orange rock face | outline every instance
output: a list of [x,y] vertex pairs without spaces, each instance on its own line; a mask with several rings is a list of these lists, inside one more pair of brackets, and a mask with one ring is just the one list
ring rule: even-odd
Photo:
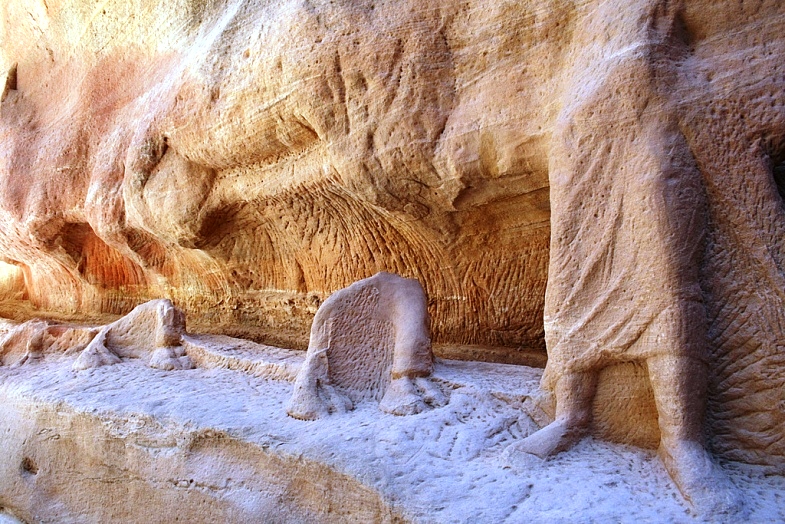
[[[470,21],[457,5],[424,12],[414,3],[281,5],[241,4],[163,6],[150,3],[136,11],[110,3],[95,11],[77,2],[45,3],[28,14],[26,3],[9,3],[4,9],[3,70],[8,70],[2,108],[3,189],[1,200],[9,224],[2,229],[5,259],[26,269],[29,300],[43,310],[123,313],[146,297],[170,296],[207,324],[254,329],[306,344],[308,325],[321,299],[360,278],[385,270],[420,279],[430,297],[437,341],[544,350],[542,312],[547,265],[548,217],[545,99],[530,102],[533,85],[542,90],[554,73],[539,66],[521,75],[524,62],[537,63],[551,51],[531,48],[532,57],[501,56],[528,40],[518,29],[478,64],[489,35],[468,35]],[[483,31],[508,13],[470,9]],[[502,60],[514,69],[491,73],[489,64]],[[557,9],[549,18],[575,16]],[[507,77],[520,77],[514,90]]]
[[[9,0],[0,7],[0,248],[4,262],[0,295],[48,311],[84,317],[125,313],[149,298],[168,297],[187,312],[192,326],[304,347],[311,319],[326,295],[381,270],[420,280],[427,293],[436,353],[492,359],[523,363],[544,352],[547,331],[551,377],[579,361],[594,369],[659,353],[687,353],[709,363],[709,420],[713,448],[730,457],[785,469],[785,357],[781,342],[785,328],[785,209],[782,202],[785,150],[785,8],[776,0],[753,3],[626,0],[609,11],[598,2],[437,1],[283,2],[232,1],[88,2],[81,0]],[[664,310],[668,327],[654,333]]]

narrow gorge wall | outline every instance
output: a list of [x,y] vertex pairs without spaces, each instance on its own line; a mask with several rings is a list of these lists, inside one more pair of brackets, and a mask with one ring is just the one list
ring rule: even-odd
[[[291,330],[301,345],[317,305],[330,292],[382,269],[420,279],[428,289],[438,339],[458,343],[544,349],[541,316],[547,267],[548,187],[543,150],[547,119],[544,103],[519,104],[523,92],[539,90],[541,98],[553,71],[538,67],[491,110],[494,98],[486,83],[507,84],[508,70],[488,75],[476,57],[488,54],[486,36],[467,34],[468,13],[490,18],[477,26],[484,31],[510,14],[457,6],[423,10],[418,3],[197,2],[152,2],[131,8],[121,2],[47,4],[10,3],[5,9],[3,69],[11,70],[3,103],[4,207],[9,221],[2,234],[7,259],[26,267],[29,299],[42,310],[122,313],[143,297],[168,295],[213,326],[259,326],[269,333]],[[497,61],[529,39],[512,31],[483,62]],[[511,68],[540,62],[551,50],[533,49],[531,58],[507,56]],[[556,7],[547,25],[575,15]]]
[[[640,190],[655,172],[690,178],[697,201],[689,242],[700,267],[699,284],[689,299],[705,309],[711,370],[709,417],[714,448],[733,458],[785,468],[784,236],[785,216],[781,195],[785,144],[785,8],[777,0],[676,2],[629,0],[610,11],[599,2],[411,1],[106,1],[10,0],[0,7],[0,249],[4,261],[1,293],[11,314],[33,315],[19,305],[26,300],[38,311],[83,318],[124,313],[145,299],[166,296],[187,311],[193,327],[304,347],[312,315],[328,293],[383,270],[420,280],[428,294],[434,339],[456,356],[524,363],[545,352],[545,287],[557,283],[590,313],[601,298],[600,339],[613,340],[629,309],[647,303],[669,306],[686,300],[667,284],[628,290],[616,275],[655,270],[646,263],[682,255],[661,249],[662,231],[691,214],[649,214]],[[583,257],[592,245],[606,246],[602,263]],[[548,262],[550,242],[560,242],[560,265]],[[581,319],[553,324],[567,333]],[[615,252],[624,271],[609,270]],[[552,225],[551,206],[560,211]]]

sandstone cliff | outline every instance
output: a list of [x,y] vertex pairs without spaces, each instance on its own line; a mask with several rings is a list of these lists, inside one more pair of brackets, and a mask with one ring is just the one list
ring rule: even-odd
[[[592,312],[599,339],[616,342],[628,311],[655,304],[640,322],[652,322],[657,310],[697,303],[707,332],[703,346],[710,365],[709,418],[714,448],[729,457],[785,469],[785,354],[781,345],[785,326],[785,211],[782,201],[785,148],[785,7],[777,0],[668,2],[625,0],[610,8],[597,2],[358,1],[159,1],[9,0],[0,7],[0,247],[4,261],[1,283],[12,314],[24,299],[40,311],[83,318],[126,313],[145,299],[166,296],[188,312],[194,326],[303,347],[317,305],[332,291],[383,270],[419,279],[429,296],[434,339],[454,355],[522,362],[544,352],[545,287],[563,290],[552,301]],[[677,186],[669,202],[648,204],[646,191],[669,180],[691,180],[686,194]],[[686,260],[694,264],[689,286],[648,261]],[[569,310],[548,327],[566,333],[588,319]],[[559,257],[549,257],[549,243],[559,246]],[[649,284],[635,286],[642,271]]]

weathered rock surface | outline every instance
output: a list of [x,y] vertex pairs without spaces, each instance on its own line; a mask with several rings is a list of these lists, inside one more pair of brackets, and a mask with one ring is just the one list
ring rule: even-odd
[[158,299],[139,305],[126,315],[116,321],[104,326],[85,326],[38,320],[30,320],[19,325],[7,324],[0,331],[5,331],[0,342],[0,365],[18,366],[42,358],[46,353],[65,354],[80,353],[72,368],[77,371],[118,363],[124,358],[142,359],[149,366],[163,370],[190,369],[193,365],[182,344],[186,330],[184,313],[166,299]]
[[446,401],[444,394],[429,380],[433,367],[427,299],[419,282],[388,273],[377,273],[333,294],[322,304],[314,319],[305,362],[298,375],[287,411],[293,417],[308,420],[319,418],[333,412],[346,412],[357,400],[368,398],[378,401],[381,410],[391,414],[406,415],[419,413],[431,406],[442,406]]
[[[147,3],[132,11],[122,2],[101,5],[8,3],[5,8],[2,70],[8,70],[3,107],[3,207],[8,213],[2,241],[6,259],[27,270],[26,289],[31,302],[44,309],[124,313],[142,299],[165,295],[202,317],[205,325],[251,330],[259,326],[270,336],[296,338],[304,347],[308,326],[321,298],[381,269],[416,278],[427,287],[437,339],[461,343],[543,349],[541,314],[546,274],[548,231],[547,171],[508,150],[490,175],[482,164],[493,163],[496,120],[481,107],[458,108],[456,86],[476,76],[470,55],[459,77],[455,62],[483,39],[464,43],[466,16],[455,19],[459,5],[424,11],[415,3],[271,3],[237,2]],[[516,115],[499,122],[503,133],[514,133],[502,148],[523,148],[529,140]],[[487,27],[507,16],[499,11],[477,27]],[[491,135],[480,140],[481,130],[493,124]]]
[[[24,522],[343,522],[402,522],[401,516],[374,489],[318,460],[272,450],[280,443],[265,442],[263,432],[250,439],[243,437],[241,428],[222,429],[197,421],[201,416],[227,409],[215,400],[215,377],[204,382],[193,376],[162,382],[160,375],[147,375],[135,361],[124,371],[112,365],[83,380],[67,373],[48,377],[61,384],[68,383],[76,395],[64,403],[18,394],[4,388],[2,428],[4,456],[0,466],[0,506]],[[106,397],[124,396],[122,403],[106,402],[76,392],[83,387],[98,388]],[[170,404],[170,409],[150,411],[154,404]],[[245,395],[248,391],[229,388],[223,393]],[[162,385],[188,392],[184,395],[161,389]]]
[[9,366],[18,366],[41,358],[47,353],[57,353],[68,354],[82,351],[94,338],[99,329],[90,327],[60,324],[37,320],[31,320],[19,325],[11,325],[3,326],[4,332],[0,341],[0,365]]
[[[512,471],[498,458],[504,447],[537,429],[520,405],[537,389],[542,370],[510,365],[436,360],[432,379],[451,392],[449,405],[404,418],[380,412],[374,399],[358,401],[354,411],[313,421],[301,421],[287,416],[284,407],[292,391],[293,376],[284,370],[301,366],[304,352],[268,347],[220,336],[185,336],[189,354],[210,368],[166,372],[148,367],[139,359],[78,373],[71,371],[76,354],[49,353],[20,367],[0,367],[0,431],[3,454],[0,460],[0,518],[8,513],[26,522],[341,522],[538,522],[573,521],[576,516],[588,521],[710,523],[689,510],[653,452],[589,440],[549,461],[538,461],[524,471]],[[750,522],[772,522],[784,520],[785,478],[730,464],[726,471],[747,501]]]
[[[722,456],[785,472],[785,273],[785,181],[785,4],[776,0],[667,2],[663,0],[508,2],[438,0],[425,7],[416,0],[343,2],[279,0],[108,2],[8,0],[0,8],[0,247],[4,262],[0,293],[16,312],[22,299],[43,311],[84,316],[126,313],[149,297],[168,296],[190,313],[196,326],[304,345],[310,319],[328,293],[382,270],[417,278],[427,291],[435,341],[471,347],[464,354],[520,362],[529,348],[544,350],[546,334],[551,355],[544,385],[551,390],[566,372],[598,374],[596,409],[620,391],[607,378],[627,387],[637,383],[643,420],[654,415],[650,370],[690,389],[685,369],[706,368],[708,445]],[[642,366],[628,361],[688,357],[691,366]],[[659,427],[649,424],[636,441],[657,445]],[[593,419],[611,434],[619,420],[614,414]]]
[[74,370],[81,370],[120,363],[122,358],[134,358],[141,359],[151,367],[165,370],[188,369],[194,366],[182,347],[182,338],[186,331],[185,314],[166,299],[159,299],[147,302],[138,306],[122,318],[97,330],[94,337],[80,354],[74,365]]

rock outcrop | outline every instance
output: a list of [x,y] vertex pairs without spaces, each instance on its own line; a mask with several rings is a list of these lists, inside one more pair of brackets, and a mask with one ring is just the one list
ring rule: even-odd
[[[549,461],[536,461],[522,471],[507,467],[498,457],[503,448],[537,429],[520,404],[538,389],[542,369],[490,363],[435,360],[432,380],[451,393],[448,405],[406,417],[383,414],[371,399],[358,402],[353,411],[307,423],[288,416],[284,409],[305,353],[217,335],[188,335],[182,340],[201,370],[161,373],[137,359],[80,373],[71,370],[76,354],[63,355],[47,352],[33,365],[0,367],[0,523],[11,515],[23,522],[143,522],[147,521],[232,522],[547,522],[557,520],[671,522],[704,523],[708,520],[693,515],[650,451],[590,439]],[[727,472],[746,502],[749,523],[785,521],[785,478],[735,466]]]
[[194,366],[183,344],[183,337],[186,333],[185,313],[166,299],[157,299],[139,305],[122,318],[103,326],[91,326],[73,325],[35,319],[16,325],[7,326],[0,342],[0,365],[18,366],[41,359],[47,355],[69,355],[79,353],[73,365],[73,370],[77,371],[119,363],[125,358],[139,359],[151,367],[164,370],[190,369]]
[[[559,381],[576,373],[594,412],[617,400],[621,386],[638,391],[640,418],[690,415],[689,446],[703,439],[696,414],[706,411],[706,447],[722,456],[785,474],[785,351],[785,166],[785,5],[781,2],[626,0],[610,3],[591,0],[531,2],[434,0],[355,1],[235,0],[161,2],[8,0],[0,8],[0,292],[3,310],[87,317],[124,314],[153,297],[167,296],[186,310],[196,327],[304,347],[311,319],[329,293],[383,270],[421,281],[427,295],[435,345],[452,344],[451,354],[525,363],[531,350],[550,353],[543,385],[558,398],[544,399],[542,412],[559,411]],[[626,422],[617,413],[593,414],[598,433],[621,436]],[[656,446],[674,424],[649,424],[636,441]],[[664,392],[699,401],[667,413]],[[36,354],[38,341],[13,354]]]
[[77,371],[107,365],[120,363],[122,358],[134,358],[141,359],[151,367],[164,370],[189,369],[194,367],[181,342],[186,330],[184,313],[167,299],[157,299],[142,304],[120,319],[97,330],[94,337],[81,353],[73,365],[73,369]]
[[295,418],[312,420],[334,412],[344,412],[352,407],[355,400],[376,399],[382,411],[399,415],[417,414],[430,406],[441,406],[447,401],[438,386],[430,381],[433,364],[426,296],[419,282],[388,273],[379,273],[332,294],[322,305],[314,318],[306,360],[298,375],[287,410]]
[[98,328],[53,323],[40,320],[31,320],[21,324],[9,327],[0,340],[0,365],[9,366],[18,366],[38,360],[48,354],[70,354],[80,352],[90,344],[98,331]]

